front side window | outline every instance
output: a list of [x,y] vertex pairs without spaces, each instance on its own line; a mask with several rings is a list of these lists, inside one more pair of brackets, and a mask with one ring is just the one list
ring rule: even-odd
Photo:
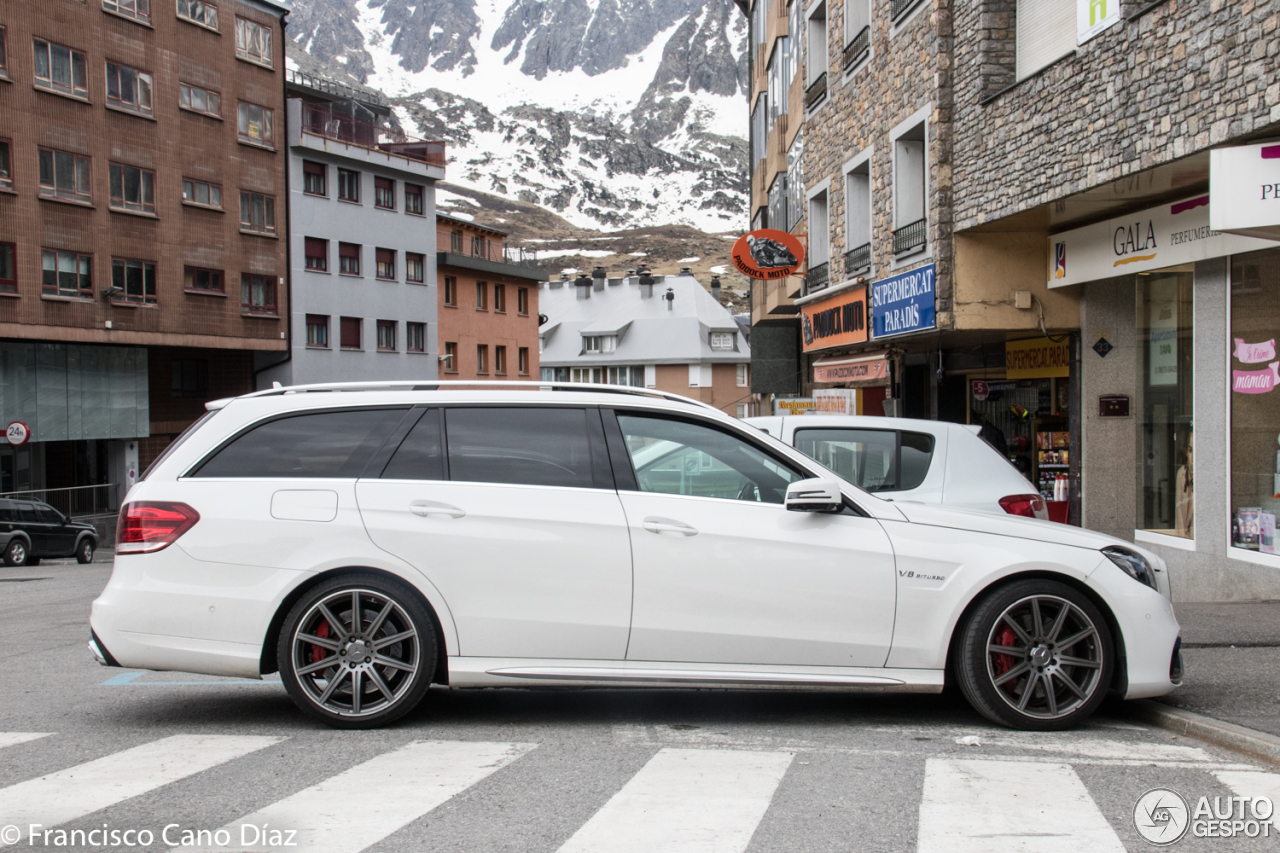
[[242,279],[242,311],[252,314],[277,315],[276,290],[277,282],[275,276],[268,276],[249,274],[243,274]]
[[224,271],[190,266],[184,266],[184,290],[200,293],[225,293]]
[[240,191],[240,226],[242,230],[256,233],[269,234],[275,234],[274,197],[262,194],[248,191]]
[[91,278],[92,256],[75,252],[59,251],[46,249],[42,251],[43,271],[42,291],[45,295],[84,298],[92,298],[92,282]]
[[222,193],[219,185],[197,180],[183,178],[183,201],[188,204],[210,207],[218,209],[222,209]]
[[185,83],[180,83],[180,106],[186,109],[217,117],[221,117],[220,102],[220,96],[217,92],[200,87],[189,85]]
[[109,168],[110,174],[110,207],[116,209],[149,213],[155,213],[154,186],[154,172],[134,167],[117,164],[111,164]]
[[4,139],[0,139],[0,189],[12,189],[13,185],[12,176],[11,144],[10,140]]
[[402,410],[370,409],[362,410],[312,413],[274,420],[256,427],[234,439],[201,464],[190,476],[202,478],[330,478],[353,479],[359,476],[400,418]]
[[452,408],[446,411],[447,451],[450,479],[454,481],[561,487],[590,488],[594,485],[586,411],[581,408]]
[[89,169],[89,158],[68,152],[40,148],[39,153],[39,191],[42,196],[86,203],[91,201]]
[[806,476],[798,470],[765,453],[741,438],[719,429],[691,422],[641,415],[619,414],[617,419],[625,440],[640,491],[676,495],[776,504],[784,503],[787,485]]
[[149,116],[153,114],[152,93],[153,86],[151,74],[130,67],[106,62],[107,104],[111,106]]
[[377,335],[377,350],[387,352],[393,352],[397,350],[396,341],[396,321],[386,320],[378,320],[376,329]]
[[421,215],[425,214],[423,186],[406,183],[404,186],[405,200],[405,211],[410,214]]
[[843,478],[869,492],[902,491],[918,488],[927,474],[933,457],[934,439],[929,434],[889,430],[829,428],[797,430],[794,443],[796,448],[837,473]]
[[52,91],[85,99],[88,99],[86,61],[85,54],[67,47],[34,38],[34,81],[35,85]]
[[320,196],[327,196],[327,170],[324,164],[311,161],[303,161],[304,179],[304,193]]
[[146,22],[150,22],[150,0],[102,0],[103,9],[123,16]]
[[0,292],[17,293],[16,258],[16,244],[9,242],[0,242]]
[[246,143],[268,147],[274,147],[274,111],[258,105],[240,102],[238,106],[238,130],[239,140]]
[[417,352],[421,353],[426,351],[426,324],[419,322],[406,322],[406,348],[408,352]]
[[394,188],[395,184],[394,180],[380,177],[375,177],[375,206],[379,208],[388,209],[395,209],[395,192]]
[[360,275],[361,266],[360,263],[360,246],[357,244],[339,242],[340,268],[340,273],[351,275]]
[[154,262],[129,259],[112,259],[112,287],[119,289],[112,297],[114,301],[141,304],[155,304],[157,300],[156,281],[156,268]]
[[327,268],[328,241],[319,238],[305,237],[305,269],[324,272]]
[[338,168],[338,197],[342,200],[359,203],[360,199],[360,173],[356,171]]
[[270,28],[237,16],[235,20],[236,40],[236,51],[237,57],[259,63],[270,67],[272,63],[272,34]]
[[180,18],[213,30],[218,30],[218,18],[217,7],[213,4],[197,0],[177,0],[177,14]]
[[389,280],[394,280],[396,276],[395,267],[395,250],[390,249],[378,248],[376,251],[376,277],[380,279]]
[[329,315],[314,315],[308,314],[306,317],[307,347],[329,348]]
[[406,270],[406,281],[416,283],[424,283],[425,270],[424,254],[406,252],[405,268]]

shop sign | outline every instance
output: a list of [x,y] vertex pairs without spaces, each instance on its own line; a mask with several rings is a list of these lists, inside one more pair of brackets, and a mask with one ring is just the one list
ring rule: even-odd
[[1120,21],[1120,0],[1076,0],[1077,12],[1077,44],[1082,45],[1108,28]]
[[767,280],[785,278],[793,274],[804,260],[804,250],[799,240],[788,232],[774,229],[758,229],[739,238],[732,247],[731,256],[735,268],[748,277]]
[[856,415],[856,389],[820,389],[814,391],[813,414],[850,415]]
[[1210,227],[1210,196],[1203,195],[1050,236],[1048,240],[1048,287],[1053,288],[1109,278],[1239,253],[1275,247],[1272,241],[1221,232]]
[[866,312],[866,287],[858,287],[840,293],[831,297],[802,305],[800,309],[804,352],[863,343],[868,340]]
[[1099,400],[1099,418],[1130,418],[1130,397],[1126,395],[1100,395]]
[[1216,231],[1280,241],[1280,144],[1273,143],[1210,150],[1210,226]]
[[886,352],[842,358],[829,358],[814,362],[814,383],[841,383],[884,384],[888,377],[888,361]]
[[987,382],[979,380],[972,381],[972,395],[975,400],[981,402],[987,400],[991,394],[991,390]]
[[6,437],[9,444],[15,446],[20,446],[26,444],[30,439],[31,435],[29,427],[24,422],[18,421],[14,421],[9,424],[6,431]]
[[930,264],[872,283],[871,288],[871,306],[874,338],[882,338],[935,328],[935,265]]
[[1068,377],[1070,369],[1070,346],[1068,340],[1056,342],[1046,337],[1006,342],[1006,378],[1011,379],[1022,379]]
[[773,415],[778,416],[784,416],[805,415],[814,408],[814,399],[809,397],[804,398],[791,398],[783,399],[775,398],[773,402]]

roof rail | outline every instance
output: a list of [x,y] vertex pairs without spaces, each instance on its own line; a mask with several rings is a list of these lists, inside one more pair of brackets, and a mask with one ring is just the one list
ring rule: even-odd
[[672,393],[650,388],[589,383],[577,383],[561,381],[501,380],[425,380],[410,380],[321,383],[276,387],[243,395],[243,399],[301,393],[332,392],[350,392],[400,390],[433,391],[443,387],[470,387],[486,390],[497,388],[510,388],[518,390],[564,391],[629,394],[636,396],[656,397],[676,402],[686,403],[720,412],[721,410],[703,401]]

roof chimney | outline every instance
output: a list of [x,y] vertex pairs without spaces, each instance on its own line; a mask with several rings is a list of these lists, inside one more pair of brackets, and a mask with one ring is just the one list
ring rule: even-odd
[[673,310],[673,304],[675,297],[674,292],[672,288],[668,288],[663,298],[667,301],[668,310]]
[[719,276],[713,276],[710,287],[711,294],[718,304],[721,302],[721,284]]
[[563,274],[559,279],[551,279],[548,283],[551,288],[561,288],[568,283],[568,274]]
[[584,273],[580,273],[578,277],[573,282],[575,286],[578,300],[590,299],[592,286],[592,279],[587,277]]
[[693,276],[692,267],[688,266],[681,267],[680,275],[685,276]]
[[647,267],[643,266],[639,268],[639,281],[641,298],[651,298],[653,294],[654,279]]
[[592,276],[593,290],[600,291],[604,289],[607,277],[607,272],[604,267],[600,266],[593,269]]

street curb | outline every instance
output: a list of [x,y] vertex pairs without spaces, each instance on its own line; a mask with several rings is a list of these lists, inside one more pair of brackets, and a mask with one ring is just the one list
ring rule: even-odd
[[1150,700],[1138,700],[1128,703],[1136,716],[1157,727],[1200,739],[1241,754],[1249,758],[1280,767],[1280,738],[1272,735]]

